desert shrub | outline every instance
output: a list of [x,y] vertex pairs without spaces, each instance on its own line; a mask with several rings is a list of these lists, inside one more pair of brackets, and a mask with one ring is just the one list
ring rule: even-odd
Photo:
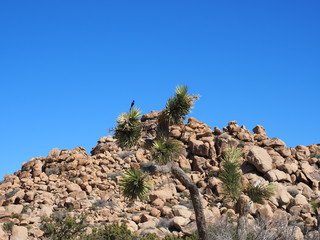
[[136,145],[140,139],[141,133],[141,126],[140,122],[141,112],[138,108],[133,108],[128,112],[126,112],[120,115],[117,120],[117,126],[115,130],[114,129],[115,134],[114,135],[116,139],[118,146],[122,148],[128,148],[132,147]]
[[261,182],[256,182],[258,183],[250,184],[249,184],[246,190],[247,195],[248,195],[253,202],[263,204],[264,200],[270,198],[274,193],[274,186],[271,184],[264,184]]
[[320,152],[315,152],[310,154],[310,158],[320,158]]
[[108,206],[108,201],[103,199],[95,201],[92,205],[92,207],[97,208]]
[[[253,222],[245,220],[244,219],[243,224],[239,224],[240,221],[235,221],[230,218],[226,217],[221,218],[213,225],[208,227],[208,239],[211,240],[290,240],[295,239],[294,236],[297,229],[298,231],[298,224],[294,221],[289,221],[288,217],[284,216],[280,217],[280,216],[273,219],[258,218]],[[305,238],[310,240],[313,238]]]
[[124,196],[129,198],[130,200],[134,200],[138,198],[142,200],[144,200],[147,198],[147,194],[151,188],[151,182],[148,175],[140,170],[132,168],[127,170],[125,174],[123,176],[120,182],[120,188],[122,191]]
[[170,125],[174,124],[178,124],[185,120],[185,117],[190,113],[194,103],[199,97],[200,96],[192,96],[188,94],[188,87],[186,86],[177,86],[175,92],[176,94],[172,97],[168,99],[166,106],[164,110],[164,113],[169,122]]
[[20,190],[16,189],[14,190],[13,190],[10,192],[5,194],[5,198],[7,199],[12,197]]
[[221,163],[223,168],[219,176],[221,180],[223,183],[223,191],[226,196],[232,200],[237,200],[242,192],[242,188],[241,179],[242,173],[240,167],[240,159],[242,154],[241,149],[233,147],[229,147],[223,151],[222,157],[222,161]]
[[123,159],[130,156],[134,154],[134,152],[130,151],[123,151],[119,153],[118,152],[118,156],[122,159]]
[[153,144],[151,151],[153,159],[157,161],[160,165],[164,165],[176,158],[181,154],[182,150],[183,149],[181,144],[177,141],[173,140],[167,140],[161,138],[154,141]]
[[12,227],[14,226],[14,222],[10,221],[9,222],[5,222],[3,225],[3,230],[7,232],[9,236],[12,234]]
[[87,226],[86,222],[85,224],[86,215],[84,214],[77,215],[73,217],[69,216],[67,211],[57,211],[52,214],[51,217],[43,217],[41,223],[41,228],[44,232],[44,236],[51,240],[71,240],[76,239],[81,236],[84,232]]
[[26,214],[30,211],[28,210],[32,211],[36,208],[32,206],[30,206],[24,205],[21,213],[24,214]]
[[161,218],[157,225],[157,228],[161,228],[162,227],[167,229],[171,229],[173,226],[173,219],[163,218]]
[[120,225],[116,224],[108,225],[106,225],[101,229],[94,229],[93,233],[88,235],[82,239],[85,240],[132,240],[137,239],[131,232],[124,223]]
[[45,171],[47,176],[49,176],[53,174],[57,174],[57,176],[60,172],[60,168],[58,167],[49,167],[51,168],[47,168]]
[[131,232],[127,227],[125,223],[123,223],[120,225],[115,223],[110,225],[104,225],[102,228],[98,229],[94,229],[92,233],[87,235],[81,236],[80,240],[198,240],[196,233],[191,236],[180,237],[173,235],[169,235],[162,239],[155,234],[156,233],[150,233],[143,236],[139,236],[136,234]]

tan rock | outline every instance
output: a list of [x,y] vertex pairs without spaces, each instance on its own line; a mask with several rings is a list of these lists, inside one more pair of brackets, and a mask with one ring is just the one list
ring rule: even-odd
[[281,147],[276,147],[275,149],[281,156],[287,158],[285,157],[289,157],[291,156],[291,152],[290,149],[285,146],[279,146]]
[[293,226],[293,240],[304,240],[304,236],[301,230],[298,226]]
[[140,224],[141,220],[140,216],[136,215],[133,215],[132,217],[132,221],[133,221],[138,224],[139,222]]
[[282,184],[275,182],[273,183],[275,191],[275,195],[273,197],[277,199],[279,205],[287,205],[290,201],[291,198],[292,200],[292,196],[288,193],[286,189]]
[[192,235],[193,233],[197,231],[197,228],[196,221],[193,221],[187,224],[188,225],[181,226],[181,231],[188,236]]
[[187,219],[189,219],[191,217],[192,213],[188,208],[182,205],[176,205],[172,207],[173,211],[175,216],[181,216]]
[[265,136],[266,136],[266,131],[264,127],[260,125],[256,125],[253,129],[253,131],[255,134],[259,134]]
[[152,208],[150,213],[151,215],[151,216],[159,218],[157,217],[160,217],[161,213],[161,211],[156,208]]
[[273,217],[273,211],[270,205],[269,204],[265,204],[263,205],[259,205],[261,206],[257,207],[257,212],[258,212],[260,216],[266,217],[270,219]]
[[42,174],[42,169],[43,165],[42,161],[38,160],[37,159],[34,163],[32,174],[33,174],[33,177],[37,177],[40,176],[41,172]]
[[205,142],[198,140],[195,139],[195,138],[191,138],[189,142],[189,146],[192,154],[199,155],[197,156],[209,157],[210,155],[210,146],[208,142],[203,143]]
[[207,158],[206,160],[205,158],[194,155],[192,158],[192,170],[194,171],[198,171],[202,173],[204,172],[204,168],[206,168],[205,165],[206,167],[205,163],[207,162]]
[[0,190],[8,190],[10,187],[11,189],[12,183],[10,182],[2,182],[4,183],[0,184]]
[[66,186],[68,192],[78,191],[82,191],[81,187],[77,184],[75,183],[68,183]]
[[163,201],[159,198],[158,198],[153,201],[152,202],[153,205],[162,207],[163,205],[164,207],[164,201]]
[[172,209],[170,207],[166,206],[164,206],[161,210],[161,215],[168,218],[172,218],[173,216]]
[[190,160],[184,157],[185,156],[180,156],[179,159],[179,163],[181,168],[184,169],[191,169],[191,165],[189,161]]
[[291,179],[289,174],[287,174],[284,172],[277,169],[273,169],[273,170],[268,171],[265,176],[270,182],[281,181],[286,181],[291,182]]
[[248,162],[255,166],[259,172],[265,173],[272,169],[272,159],[266,150],[260,147],[256,147],[256,146],[251,148],[247,156]]
[[151,221],[143,222],[138,224],[138,227],[141,229],[151,229],[149,228],[153,229],[157,227],[156,226],[157,222],[152,220]]
[[310,155],[310,151],[308,147],[302,145],[298,145],[296,148],[297,152],[303,153],[306,157],[309,157]]
[[153,191],[149,196],[150,200],[153,201],[157,199],[158,198],[162,199],[164,201],[168,200],[166,199],[171,199],[175,194],[176,196],[177,191],[175,185],[176,184],[170,183],[169,184],[165,184],[160,190]]
[[134,221],[128,220],[124,220],[123,222],[125,223],[128,229],[132,232],[136,232],[138,230],[138,226]]
[[36,193],[36,191],[30,191],[26,192],[24,197],[25,201],[29,202],[33,201]]
[[138,162],[146,162],[148,161],[144,155],[144,150],[140,149],[139,148],[136,152],[136,158]]
[[308,199],[310,199],[313,194],[313,192],[311,188],[307,185],[304,183],[301,182],[297,184],[297,187],[300,187],[302,190],[302,195],[303,195]]
[[315,168],[316,167],[311,166],[307,161],[303,161],[301,164],[301,169],[302,171],[305,175],[312,183],[312,187],[314,190],[318,189],[320,180],[320,170]]
[[181,131],[179,127],[172,126],[174,127],[171,129],[170,135],[175,138],[180,138],[181,136]]
[[156,218],[148,214],[145,213],[141,215],[140,218],[142,223],[150,221],[153,221],[155,218],[156,220]]
[[28,232],[27,228],[22,226],[18,226],[14,225],[12,228],[12,233],[11,240],[28,240]]
[[189,220],[188,219],[181,216],[175,216],[173,219],[173,223],[174,227],[180,230],[181,231],[183,226],[184,226],[189,223]]
[[29,234],[33,235],[33,236],[37,238],[35,239],[40,239],[44,234],[44,232],[43,231],[39,229],[32,228],[29,230]]
[[301,205],[308,204],[308,202],[306,198],[306,197],[301,194],[299,194],[295,196],[294,201],[294,205]]
[[40,216],[49,217],[50,217],[53,212],[53,206],[47,205],[43,205],[41,208],[40,212]]
[[268,139],[263,141],[263,143],[265,146],[272,147],[277,147],[286,146],[286,144],[281,140],[277,138],[271,138],[273,139]]
[[17,205],[11,204],[9,205],[4,207],[4,210],[0,211],[0,218],[9,217],[11,217],[12,214],[21,214],[21,213],[23,209],[23,205]]

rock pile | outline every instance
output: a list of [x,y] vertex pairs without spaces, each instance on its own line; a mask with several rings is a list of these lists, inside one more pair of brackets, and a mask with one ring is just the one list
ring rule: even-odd
[[[196,230],[195,217],[188,192],[180,182],[166,175],[153,176],[154,189],[150,194],[148,201],[143,202],[137,201],[130,206],[119,192],[119,181],[123,172],[132,167],[138,168],[141,164],[151,160],[150,153],[142,148],[126,151],[118,147],[113,136],[99,138],[97,146],[93,148],[89,156],[82,146],[71,150],[52,149],[46,157],[33,158],[23,164],[22,169],[11,175],[6,175],[4,180],[0,185],[0,239],[7,240],[9,235],[3,230],[4,223],[13,222],[11,239],[42,239],[43,233],[40,228],[41,217],[50,215],[60,209],[68,209],[77,213],[84,212],[88,214],[87,222],[93,224],[125,222],[130,230],[143,234],[152,232],[162,237],[172,232],[178,235],[189,234]],[[277,138],[268,138],[265,129],[259,125],[254,128],[252,134],[243,126],[239,126],[236,121],[229,122],[227,127],[222,130],[216,127],[212,130],[209,126],[193,118],[189,118],[188,123],[171,127],[171,135],[185,146],[185,153],[175,160],[197,185],[202,195],[206,218],[209,224],[214,224],[220,216],[227,213],[235,214],[233,210],[221,203],[223,196],[221,182],[217,176],[220,170],[220,155],[228,145],[241,147],[243,153],[242,164],[243,182],[253,183],[257,180],[274,183],[276,194],[263,204],[255,204],[250,210],[251,217],[263,216],[271,218],[278,214],[294,216],[297,222],[314,229],[319,223],[317,217],[320,213],[320,208],[315,213],[311,207],[310,201],[319,202],[320,160],[320,144],[307,146],[300,145],[295,148],[288,148],[284,142]],[[154,111],[142,117],[143,136],[146,141],[155,137],[158,112]]]

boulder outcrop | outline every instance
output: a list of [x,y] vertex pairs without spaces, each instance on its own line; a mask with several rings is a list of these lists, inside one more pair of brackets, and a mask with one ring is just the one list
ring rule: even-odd
[[[80,147],[70,150],[51,149],[47,157],[36,157],[23,164],[22,169],[11,175],[6,175],[0,186],[0,239],[8,240],[8,235],[4,227],[4,223],[13,222],[11,239],[42,239],[43,233],[40,226],[42,216],[49,216],[55,211],[70,209],[72,214],[81,213],[88,213],[88,222],[98,225],[102,223],[125,222],[130,230],[140,233],[153,232],[164,237],[171,232],[186,234],[195,229],[195,217],[188,191],[177,179],[163,175],[152,176],[154,187],[147,201],[136,201],[134,205],[129,205],[120,194],[119,183],[122,173],[132,167],[138,168],[142,164],[151,160],[150,151],[141,149],[126,151],[118,147],[115,140],[111,135],[100,138],[89,156],[84,148]],[[316,217],[320,212],[313,212],[310,202],[319,202],[320,160],[320,144],[305,146],[300,145],[295,148],[288,148],[284,142],[277,138],[268,139],[265,128],[257,124],[252,133],[243,126],[239,126],[236,121],[229,122],[223,130],[215,127],[213,132],[210,127],[194,118],[190,118],[187,123],[171,127],[171,136],[185,146],[185,153],[175,161],[199,187],[205,208],[207,221],[213,225],[221,215],[233,213],[232,206],[224,205],[221,181],[218,177],[220,171],[221,155],[226,146],[237,146],[243,150],[242,162],[243,182],[252,183],[259,179],[274,185],[275,195],[261,205],[255,205],[250,212],[252,218],[263,215],[271,219],[278,212],[290,215],[311,228],[319,224]],[[146,143],[155,138],[158,112],[154,111],[142,116],[142,136]],[[301,235],[300,230],[295,230],[298,239]]]

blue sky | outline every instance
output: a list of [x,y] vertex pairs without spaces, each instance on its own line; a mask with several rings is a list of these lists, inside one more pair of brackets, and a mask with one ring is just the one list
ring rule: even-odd
[[33,157],[46,156],[52,148],[69,149],[82,145],[89,152],[99,138],[108,134],[107,129],[114,127],[116,116],[128,109],[132,100],[146,113],[152,110],[162,110],[168,97],[172,95],[176,85],[183,84],[189,85],[190,93],[202,95],[191,115],[213,127],[225,127],[229,121],[236,120],[250,130],[257,124],[264,126],[269,137],[278,137],[291,146],[320,143],[319,89],[320,85],[320,3],[316,1],[179,1],[80,1],[31,1],[0,1],[0,8],[0,101],[0,133],[1,160],[0,178],[7,173],[11,174],[21,168],[21,164]]

